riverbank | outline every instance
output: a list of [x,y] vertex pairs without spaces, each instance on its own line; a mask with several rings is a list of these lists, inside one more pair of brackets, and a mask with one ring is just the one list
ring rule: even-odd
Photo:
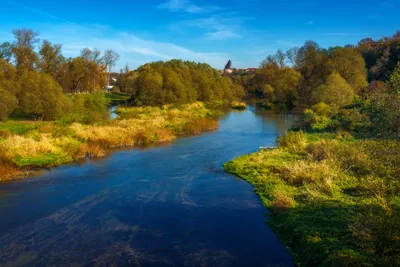
[[193,134],[214,130],[218,127],[218,121],[214,119],[220,112],[206,107],[205,103],[197,102],[196,103],[179,106],[166,105],[161,108],[157,107],[141,107],[121,108],[117,110],[119,117],[115,120],[106,121],[91,125],[76,123],[65,125],[61,122],[11,121],[0,123],[0,182],[8,181],[20,177],[27,171],[37,168],[52,167],[73,162],[86,157],[103,157],[115,147],[141,146],[154,143],[169,142],[182,135]]
[[224,169],[251,183],[267,208],[271,211],[268,223],[292,253],[298,266],[400,266],[400,260],[400,185],[398,179],[400,172],[399,141],[356,139],[347,134],[304,134],[300,132],[289,134],[278,139],[278,147],[270,150],[262,150],[254,154],[242,156],[225,164]]

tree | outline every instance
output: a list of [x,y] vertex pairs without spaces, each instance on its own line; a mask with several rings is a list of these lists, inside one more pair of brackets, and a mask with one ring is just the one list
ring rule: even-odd
[[361,56],[361,54],[354,49],[348,48],[336,47],[330,50],[330,54],[334,70],[338,72],[356,92],[358,92],[367,86],[367,77],[365,65],[365,62]]
[[279,49],[275,55],[276,61],[277,62],[279,67],[282,68],[286,67],[286,54],[284,53],[280,50]]
[[81,57],[89,61],[93,61],[100,65],[104,63],[103,59],[101,56],[101,52],[100,50],[96,48],[92,50],[88,48],[85,48],[81,50]]
[[225,66],[224,70],[231,69],[232,67],[232,61],[230,60],[228,60],[227,64]]
[[294,47],[290,49],[286,52],[286,57],[291,65],[294,67],[296,66],[296,60],[299,49],[300,48]]
[[388,87],[384,82],[380,81],[373,81],[365,88],[363,89],[361,93],[365,96],[369,98],[369,97],[373,97],[374,95],[387,93],[388,91]]
[[328,78],[326,84],[319,86],[314,93],[315,103],[323,102],[330,105],[333,113],[338,112],[340,108],[341,108],[352,103],[355,94],[353,89],[339,73],[333,72]]
[[106,67],[107,67],[108,71],[107,82],[108,87],[109,85],[110,76],[111,72],[113,66],[114,67],[119,59],[120,57],[118,53],[110,49],[111,50],[106,50],[104,53],[103,59]]
[[14,38],[16,39],[13,44],[12,47],[13,54],[15,58],[15,64],[17,68],[20,72],[24,70],[31,71],[35,70],[36,65],[38,61],[38,57],[34,50],[35,50],[35,44],[39,42],[38,35],[39,37],[39,33],[29,29],[18,29],[13,31]]
[[13,50],[11,43],[7,42],[3,42],[5,43],[0,44],[0,59],[4,59],[5,61],[10,62],[12,55],[12,48]]
[[400,96],[400,61],[399,61],[396,68],[391,75],[389,82],[391,89],[391,91],[392,93],[397,95]]
[[27,115],[31,116],[36,120],[51,120],[59,118],[64,113],[64,109],[68,98],[63,94],[62,87],[48,75],[36,72],[23,72],[19,80],[20,86],[25,90],[21,90],[17,95],[20,110]]
[[269,55],[269,56],[260,63],[260,68],[262,69],[267,67],[272,66],[275,68],[278,68],[279,67],[279,63],[277,61],[276,57],[274,56]]
[[18,103],[16,98],[13,94],[6,90],[4,90],[0,85],[0,120],[6,120],[11,112],[17,107],[17,103]]
[[39,62],[40,69],[43,73],[47,74],[53,77],[53,79],[57,80],[60,71],[61,65],[65,60],[66,59],[62,56],[61,51],[62,46],[58,44],[52,45],[49,41],[45,40],[44,40],[42,45],[39,51],[40,57],[40,64]]

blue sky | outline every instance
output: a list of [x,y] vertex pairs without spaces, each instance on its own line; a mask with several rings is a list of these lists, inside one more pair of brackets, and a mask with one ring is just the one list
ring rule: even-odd
[[77,56],[83,47],[98,48],[102,50],[111,48],[120,53],[121,58],[115,69],[118,70],[127,64],[133,69],[147,62],[177,58],[208,63],[216,68],[223,68],[227,60],[231,59],[236,68],[258,67],[260,61],[278,49],[286,50],[294,46],[300,46],[307,40],[314,40],[324,47],[357,43],[361,39],[367,37],[378,38],[394,34],[396,30],[400,30],[400,1],[352,0],[226,0],[213,1],[207,0],[74,0],[63,1],[58,0],[2,0],[0,7],[0,42],[12,40],[11,30],[18,28],[31,28],[40,32],[40,38],[56,43],[63,44],[63,53],[67,56]]

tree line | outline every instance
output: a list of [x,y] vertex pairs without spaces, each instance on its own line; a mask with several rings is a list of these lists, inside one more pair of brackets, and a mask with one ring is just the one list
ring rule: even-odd
[[[40,41],[38,32],[28,29],[18,29],[13,31],[14,41],[0,44],[0,119],[4,120],[11,114],[22,117],[51,120],[59,118],[66,114],[74,114],[75,119],[81,121],[91,121],[100,114],[105,117],[106,100],[99,95],[94,95],[82,97],[78,96],[66,96],[73,94],[85,92],[92,93],[105,90],[108,83],[110,71],[120,57],[114,50],[106,50],[103,54],[100,50],[86,48],[82,49],[78,57],[68,58],[62,55],[62,45],[52,43],[46,40]],[[98,109],[90,111],[90,108]]]
[[122,92],[130,94],[135,105],[150,105],[157,106],[167,104],[180,104],[201,101],[207,102],[212,101],[230,101],[234,99],[241,99],[244,95],[244,91],[241,85],[234,82],[227,77],[222,76],[208,64],[177,60],[173,60],[166,62],[155,62],[144,65],[134,71],[129,71],[129,67],[122,70],[117,81],[117,85]]
[[[304,112],[308,115],[309,126],[325,119],[325,127],[338,128],[348,128],[357,125],[370,125],[369,131],[374,130],[379,136],[388,135],[400,137],[400,68],[399,64],[400,56],[400,31],[394,35],[375,41],[369,38],[361,40],[356,46],[350,45],[342,47],[321,48],[315,41],[306,41],[301,48],[293,48],[285,52],[279,51],[274,55],[269,56],[261,62],[260,67],[254,74],[233,75],[232,79],[245,87],[248,94],[258,97],[262,106],[273,109],[292,109]],[[342,122],[334,127],[332,125],[332,117],[337,124],[339,117]]]

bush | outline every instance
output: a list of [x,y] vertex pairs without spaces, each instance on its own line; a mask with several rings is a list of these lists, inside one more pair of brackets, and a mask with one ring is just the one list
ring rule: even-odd
[[233,101],[235,102],[231,102],[230,107],[230,108],[238,110],[245,110],[247,107],[245,103],[243,102],[239,102]]
[[305,148],[306,144],[306,140],[305,135],[303,131],[291,131],[284,133],[286,134],[277,138],[277,142],[278,146],[284,148],[288,148],[298,152],[303,150]]
[[312,110],[319,116],[327,116],[331,114],[331,107],[323,102],[320,102],[312,107]]
[[17,106],[18,101],[17,100],[15,96],[6,90],[1,89],[1,86],[0,88],[0,120],[3,121],[7,119],[9,115]]

